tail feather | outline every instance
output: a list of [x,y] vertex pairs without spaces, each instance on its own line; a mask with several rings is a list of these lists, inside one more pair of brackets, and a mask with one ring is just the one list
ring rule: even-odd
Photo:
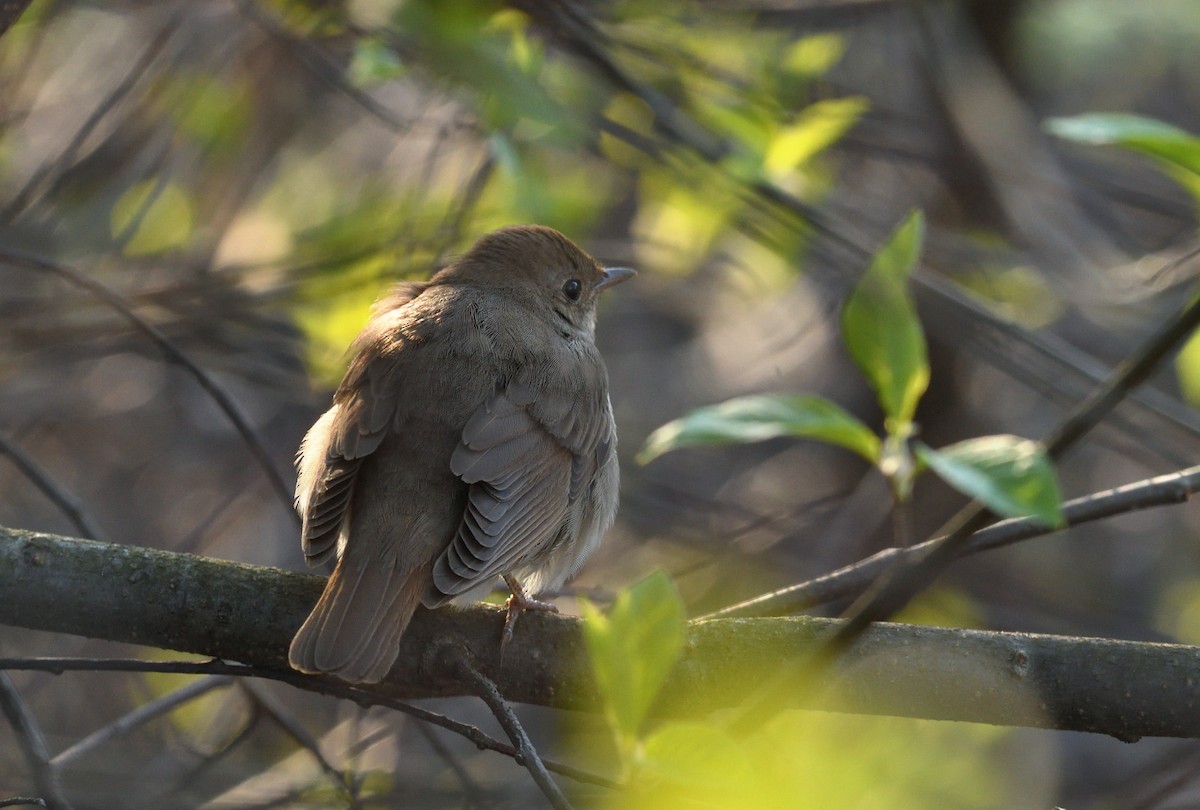
[[312,612],[298,631],[289,649],[289,661],[293,668],[308,673],[329,673],[350,682],[374,683],[380,680],[388,673],[398,654],[400,638],[419,602],[426,575],[419,570],[399,571],[387,561],[350,561],[344,556],[339,562]]

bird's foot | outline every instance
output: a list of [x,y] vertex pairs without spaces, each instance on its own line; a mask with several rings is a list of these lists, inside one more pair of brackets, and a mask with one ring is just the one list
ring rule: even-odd
[[535,599],[527,595],[517,579],[509,575],[504,575],[503,578],[512,595],[506,602],[507,614],[501,638],[500,649],[500,659],[503,663],[505,650],[512,638],[517,621],[522,613],[529,611],[558,612],[557,606],[549,602]]

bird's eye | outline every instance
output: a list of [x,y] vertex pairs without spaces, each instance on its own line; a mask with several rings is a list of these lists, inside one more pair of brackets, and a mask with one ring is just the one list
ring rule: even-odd
[[572,301],[577,301],[582,293],[582,283],[576,279],[570,279],[563,286],[562,291],[567,298]]

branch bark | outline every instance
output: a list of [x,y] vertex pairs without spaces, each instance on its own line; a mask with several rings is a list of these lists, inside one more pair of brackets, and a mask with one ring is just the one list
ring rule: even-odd
[[[1111,640],[882,624],[871,627],[836,667],[822,695],[794,694],[778,708],[800,707],[1096,732],[1130,740],[1145,736],[1200,737],[1200,647]],[[187,555],[0,528],[0,623],[165,648],[285,670],[287,644],[322,590],[320,577]],[[500,667],[497,650],[505,611],[479,604],[462,610],[420,611],[404,636],[399,661],[385,682],[369,689],[393,698],[475,694],[475,690],[438,651],[446,639],[456,638],[472,651],[481,669],[509,700],[569,709],[596,710],[597,701],[577,618],[546,614],[527,615]],[[683,657],[663,692],[660,716],[694,715],[736,706],[753,697],[765,675],[801,666],[830,633],[833,620],[794,618],[720,619],[693,623]]]

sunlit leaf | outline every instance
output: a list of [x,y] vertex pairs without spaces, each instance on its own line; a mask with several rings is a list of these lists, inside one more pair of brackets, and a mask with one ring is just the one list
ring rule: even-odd
[[369,87],[399,77],[405,73],[405,67],[394,50],[377,38],[363,37],[356,41],[352,57],[348,69],[348,76],[352,84],[358,87]]
[[182,73],[172,76],[166,85],[160,99],[164,115],[175,123],[179,130],[199,146],[214,155],[225,157],[235,154],[245,146],[244,140],[252,122],[251,104],[245,84],[207,76]]
[[734,806],[778,810],[826,810],[830,808],[868,808],[875,810],[906,808],[989,808],[1028,805],[1028,801],[1008,804],[1002,773],[997,771],[996,742],[1011,735],[1011,729],[970,724],[822,712],[792,711],[782,712],[761,730],[746,739],[742,746],[760,777],[755,789]]
[[837,142],[859,119],[869,108],[869,102],[861,96],[815,102],[803,110],[794,122],[777,133],[768,146],[764,159],[764,166],[770,176],[777,177],[801,166],[823,150]]
[[784,70],[806,77],[814,77],[825,73],[840,60],[845,50],[845,38],[838,34],[819,34],[799,39],[789,48],[780,65]]
[[542,148],[525,148],[514,138],[497,134],[490,138],[488,144],[497,162],[497,171],[493,172],[480,198],[480,213],[473,222],[479,231],[519,222],[534,222],[556,228],[581,239],[602,210],[601,203],[608,199],[611,186],[618,178],[614,174],[595,171],[595,166],[579,156]]
[[633,780],[635,787],[647,792],[652,791],[656,783],[665,783],[674,791],[683,791],[711,801],[719,800],[723,793],[726,800],[735,798],[735,794],[743,795],[755,783],[752,765],[736,740],[720,730],[716,724],[695,722],[670,722],[661,726],[646,738],[640,748]]
[[928,386],[929,372],[925,339],[907,283],[920,252],[924,233],[924,221],[920,211],[913,211],[877,251],[868,269],[848,299],[842,311],[842,331],[848,350],[873,387],[886,416],[896,428],[911,422],[920,398]]
[[193,224],[192,207],[187,194],[179,185],[170,182],[164,183],[151,179],[133,185],[118,198],[111,212],[110,222],[113,238],[124,240],[123,251],[127,256],[154,255],[186,247],[192,234]]
[[1172,637],[1175,642],[1195,645],[1200,644],[1200,579],[1193,577],[1187,577],[1172,583],[1158,594],[1155,610],[1155,624],[1158,629]]
[[919,443],[914,446],[917,457],[954,488],[986,505],[992,512],[1005,517],[1032,517],[1050,527],[1061,527],[1066,523],[1061,510],[1061,497],[1056,474],[1041,443],[1011,435],[997,435],[971,439],[936,450]]
[[[616,93],[602,112],[604,118],[631,132],[649,139],[654,137],[654,113],[644,100],[631,93]],[[600,131],[598,147],[608,159],[622,166],[639,167],[651,161],[649,156],[622,138],[607,131]]]
[[643,199],[632,228],[638,238],[639,261],[661,272],[684,273],[693,270],[710,252],[712,245],[728,224],[732,199],[725,196],[719,188],[702,193],[680,185],[674,185],[666,190],[654,188],[643,178]]
[[702,407],[655,430],[648,439],[636,459],[644,464],[669,451],[686,447],[755,442],[785,436],[813,439],[844,447],[874,462],[878,461],[881,441],[860,421],[832,402],[818,396],[774,395],[754,395],[732,399],[717,405]]
[[1200,408],[1200,331],[1197,331],[1185,342],[1176,357],[1174,364],[1181,391],[1186,401],[1194,407]]
[[597,683],[611,725],[627,751],[631,750],[647,712],[676,661],[683,645],[685,622],[683,605],[673,585],[664,573],[658,572],[619,593],[607,615],[587,603],[583,604],[583,631]]

